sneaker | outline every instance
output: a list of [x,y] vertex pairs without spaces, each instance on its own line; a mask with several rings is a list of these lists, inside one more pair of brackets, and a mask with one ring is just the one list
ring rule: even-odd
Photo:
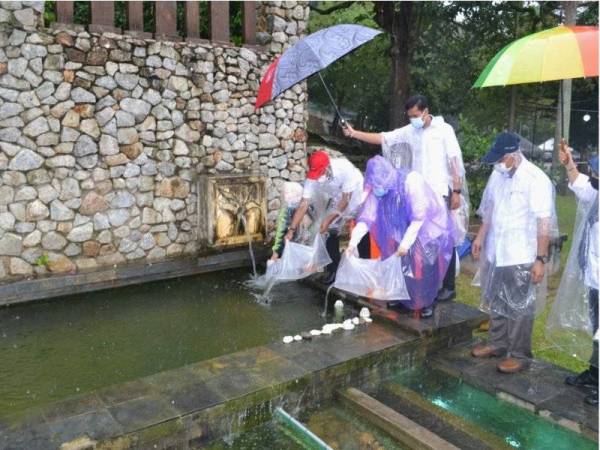
[[598,388],[598,378],[595,376],[590,368],[589,368],[579,374],[567,376],[565,379],[565,383],[570,386],[590,388]]
[[423,318],[428,318],[432,317],[433,313],[433,309],[432,307],[429,307],[421,309],[420,313],[420,317]]
[[442,288],[438,293],[437,298],[436,296],[436,301],[443,302],[454,300],[456,297],[456,292],[454,289]]

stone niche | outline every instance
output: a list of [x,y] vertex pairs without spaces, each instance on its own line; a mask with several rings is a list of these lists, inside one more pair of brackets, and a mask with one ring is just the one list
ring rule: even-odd
[[260,175],[253,175],[207,175],[201,176],[198,182],[198,197],[199,225],[198,234],[200,246],[205,248],[214,247],[220,248],[238,246],[247,244],[249,239],[255,242],[263,242],[267,239],[266,223],[267,211],[266,178]]

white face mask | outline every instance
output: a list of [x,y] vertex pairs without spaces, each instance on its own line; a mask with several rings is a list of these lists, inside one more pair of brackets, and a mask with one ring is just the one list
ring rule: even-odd
[[494,170],[504,175],[508,175],[512,169],[512,168],[507,167],[506,163],[503,162],[499,162],[499,163],[494,164]]
[[414,128],[419,129],[423,128],[425,123],[422,115],[419,117],[411,117],[410,120],[411,124]]

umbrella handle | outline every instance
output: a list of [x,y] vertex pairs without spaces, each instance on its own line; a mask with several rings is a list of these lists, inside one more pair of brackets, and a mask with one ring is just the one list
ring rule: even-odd
[[317,72],[320,79],[331,102],[337,114],[340,118],[340,122],[342,126],[342,127],[346,128],[347,127],[347,123],[346,121],[343,117],[336,104],[331,93],[326,84],[320,72]]

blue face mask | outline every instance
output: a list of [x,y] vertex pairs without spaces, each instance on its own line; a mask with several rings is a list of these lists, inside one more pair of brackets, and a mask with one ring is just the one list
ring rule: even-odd
[[411,117],[410,120],[412,126],[417,129],[420,129],[424,127],[424,121],[422,116],[418,117]]
[[377,197],[381,197],[385,196],[388,192],[388,189],[383,188],[379,187],[377,187],[373,189],[373,194]]

